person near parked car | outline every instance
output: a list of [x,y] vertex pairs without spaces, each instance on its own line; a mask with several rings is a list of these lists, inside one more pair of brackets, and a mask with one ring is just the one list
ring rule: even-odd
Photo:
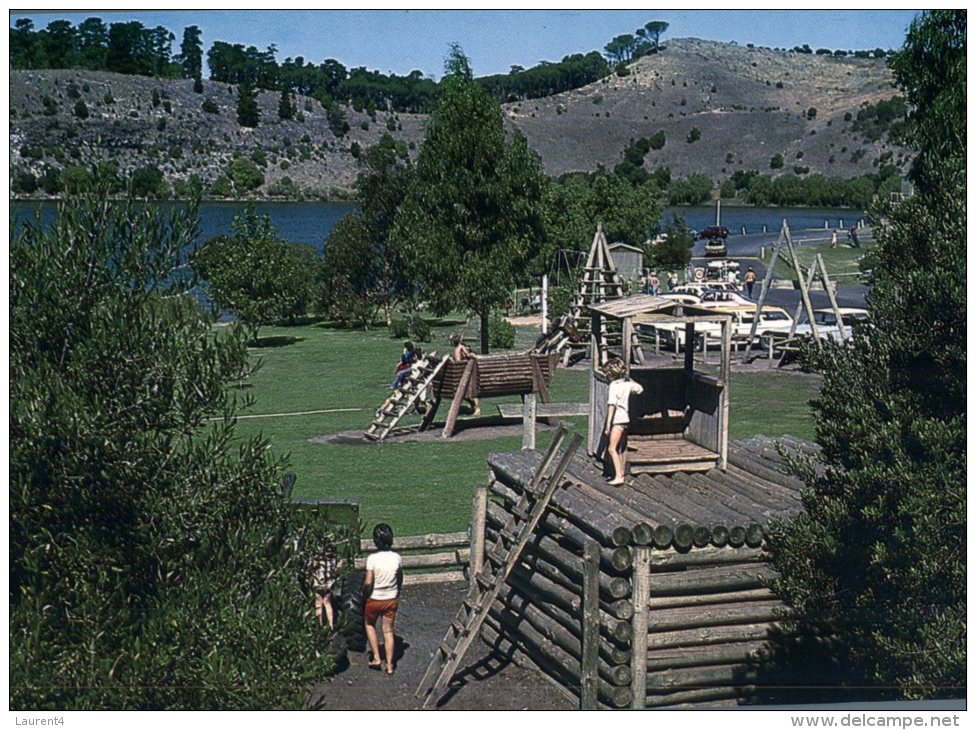
[[753,267],[749,267],[743,279],[749,298],[753,298],[753,291],[756,280],[756,275]]

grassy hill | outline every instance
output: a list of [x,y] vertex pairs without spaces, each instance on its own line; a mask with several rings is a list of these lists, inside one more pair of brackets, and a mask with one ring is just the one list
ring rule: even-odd
[[[777,153],[784,157],[783,173],[798,165],[823,174],[847,177],[873,172],[883,161],[905,168],[906,153],[883,138],[873,142],[851,129],[861,107],[895,96],[891,75],[881,60],[826,57],[689,39],[672,40],[662,52],[636,60],[627,76],[615,75],[589,86],[551,97],[508,104],[503,107],[507,121],[523,131],[551,174],[613,167],[630,141],[664,131],[665,146],[646,155],[645,167],[667,166],[678,178],[700,172],[719,182],[741,169],[771,173],[770,160]],[[196,175],[207,192],[228,170],[237,155],[254,159],[264,179],[250,196],[332,198],[348,194],[356,174],[356,155],[388,131],[415,155],[422,141],[426,116],[378,112],[374,118],[344,106],[350,132],[337,138],[330,129],[325,111],[316,100],[297,97],[298,119],[278,120],[278,93],[259,93],[261,124],[255,129],[240,127],[236,115],[236,87],[205,80],[203,94],[194,93],[190,80],[166,80],[79,70],[10,71],[10,168],[12,178],[28,173],[39,179],[71,166],[113,159],[123,178],[148,165],[160,170],[169,189],[178,189]],[[694,127],[701,133],[697,141],[687,142]]]

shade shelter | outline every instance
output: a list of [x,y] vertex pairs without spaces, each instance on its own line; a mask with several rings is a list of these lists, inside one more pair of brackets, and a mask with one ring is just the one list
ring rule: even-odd
[[[604,433],[609,383],[601,368],[613,356],[619,356],[626,364],[628,377],[643,386],[644,392],[631,398],[631,420],[625,457],[626,470],[631,474],[679,471],[705,471],[715,467],[726,469],[728,445],[728,387],[730,370],[731,318],[712,309],[678,302],[666,297],[639,295],[591,305],[592,332],[601,332],[609,322],[618,325],[622,332],[618,351],[594,338],[590,390],[590,412],[588,450],[591,455],[602,457],[606,448]],[[686,348],[683,365],[678,367],[654,367],[643,363],[643,355],[633,336],[641,326],[656,326],[664,323],[686,327],[687,342],[694,342],[696,325],[718,323],[721,333],[721,354],[717,374],[695,369],[693,348]]]

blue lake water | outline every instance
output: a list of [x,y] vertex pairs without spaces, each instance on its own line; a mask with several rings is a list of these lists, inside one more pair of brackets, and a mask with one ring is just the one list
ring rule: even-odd
[[[866,216],[862,211],[849,210],[798,208],[763,208],[723,206],[721,210],[721,224],[729,228],[732,236],[741,234],[744,227],[747,233],[760,233],[765,225],[769,231],[778,231],[784,219],[788,220],[791,229],[820,228],[843,228]],[[315,202],[271,202],[255,204],[257,213],[267,215],[284,240],[310,245],[320,250],[329,232],[342,216],[357,209],[354,204]],[[206,202],[201,204],[199,213],[200,233],[197,242],[203,242],[216,235],[229,234],[233,217],[244,210],[244,202]],[[666,208],[662,227],[675,215],[680,216],[688,227],[699,230],[716,222],[715,206]],[[56,213],[56,203],[19,202],[11,204],[11,215],[16,224],[21,222],[39,208],[44,221],[52,221]],[[165,209],[180,204],[165,202],[158,205]],[[590,241],[584,241],[580,247],[587,247]]]

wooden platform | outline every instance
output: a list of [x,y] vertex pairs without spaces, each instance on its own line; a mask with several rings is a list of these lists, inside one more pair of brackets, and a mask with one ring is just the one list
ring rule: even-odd
[[[566,475],[569,483],[553,497],[553,506],[586,517],[592,530],[608,534],[621,525],[631,526],[642,523],[676,529],[683,525],[705,529],[711,539],[717,529],[726,536],[735,528],[737,532],[764,525],[770,520],[791,518],[802,510],[800,495],[804,483],[784,472],[784,461],[774,440],[759,436],[746,441],[729,441],[729,467],[725,471],[715,468],[697,473],[643,473],[630,478],[622,487],[609,486],[600,464],[589,456],[576,456]],[[514,480],[529,474],[541,458],[536,452],[489,454],[489,463],[496,473],[509,474]],[[792,450],[805,451],[816,447],[808,442],[785,437],[778,440]]]
[[683,438],[653,438],[646,436],[634,435],[629,437],[625,458],[630,474],[671,472],[676,471],[708,471],[716,466],[720,457],[718,453],[705,448]]
[[[589,405],[585,403],[542,403],[536,405],[536,415],[537,419],[556,417],[588,416],[590,412]],[[498,404],[499,415],[507,419],[521,419],[523,415],[522,404]]]

